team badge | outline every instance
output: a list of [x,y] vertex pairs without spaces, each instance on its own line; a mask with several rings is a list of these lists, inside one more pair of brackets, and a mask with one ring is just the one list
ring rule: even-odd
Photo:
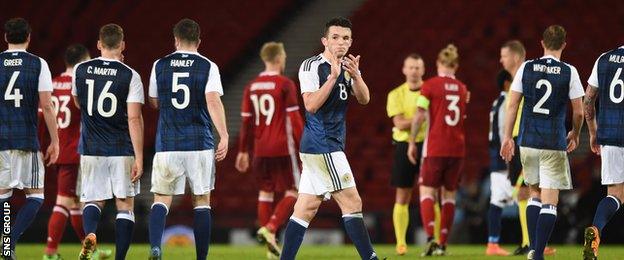
[[344,74],[343,74],[346,81],[349,82],[351,81],[351,77],[349,73],[346,71],[344,71]]
[[348,174],[344,174],[342,178],[343,182],[347,183],[351,181],[351,175],[347,173]]

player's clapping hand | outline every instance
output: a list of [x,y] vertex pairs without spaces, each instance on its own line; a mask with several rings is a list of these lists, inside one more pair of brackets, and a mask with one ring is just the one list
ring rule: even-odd
[[235,164],[235,168],[240,172],[245,172],[248,170],[249,166],[249,154],[247,153],[239,152],[237,155],[236,161]]
[[341,67],[339,58],[334,55],[331,55],[329,58],[330,63],[331,67],[330,76],[334,78],[334,79],[338,78],[338,77],[340,74]]
[[[574,131],[570,131],[567,136],[567,147],[566,151],[569,153],[573,151],[577,148],[579,141],[579,135],[575,132]],[[593,151],[593,148],[592,149]]]
[[591,151],[598,155],[600,155],[601,151],[600,145],[597,143],[597,139],[596,135],[594,135],[590,133],[590,145]]
[[511,161],[514,155],[515,151],[515,145],[513,139],[509,138],[505,138],[502,143],[501,145],[500,156],[507,162]]
[[53,164],[57,161],[59,153],[59,145],[58,141],[54,141],[52,142],[51,142],[47,149],[46,153],[44,156],[44,161],[48,161],[49,162],[45,165],[48,166],[49,166]]
[[224,159],[225,159],[228,149],[228,142],[227,138],[221,138],[219,142],[215,156],[216,161],[221,161]]
[[410,142],[408,148],[408,150],[407,155],[410,162],[415,165],[417,164],[418,151],[417,147],[414,142]]
[[141,159],[136,159],[136,157],[133,165],[132,168],[131,176],[131,180],[133,183],[139,180],[143,173],[143,160]]
[[343,69],[344,68],[352,77],[356,78],[359,77],[359,65],[360,55],[356,56],[351,55],[350,53],[347,57],[346,56],[342,62]]

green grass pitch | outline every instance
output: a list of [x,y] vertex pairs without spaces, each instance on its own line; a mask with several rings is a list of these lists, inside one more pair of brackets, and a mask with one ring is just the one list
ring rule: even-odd
[[[304,245],[300,250],[297,259],[305,260],[351,259],[359,259],[355,248],[349,245],[339,246],[318,246]],[[210,246],[209,259],[231,260],[243,260],[266,259],[265,248],[260,246],[233,246],[220,244]],[[526,259],[526,257],[488,257],[484,256],[485,245],[450,245],[448,251],[450,255],[445,257],[433,257],[433,259],[485,259],[489,260],[500,259]],[[411,246],[407,255],[400,257],[395,254],[393,245],[374,245],[381,260],[384,256],[388,259],[414,259],[419,258],[421,247]],[[45,245],[41,244],[22,244],[17,247],[17,259],[41,259]],[[194,247],[164,247],[164,259],[173,259],[178,260],[195,258]],[[555,245],[557,252],[554,257],[547,257],[547,259],[581,259],[582,246],[560,245]],[[624,246],[616,245],[612,246],[601,246],[599,259],[624,259]],[[149,244],[132,244],[127,259],[131,260],[138,259],[147,259],[149,251]],[[79,244],[60,244],[59,253],[66,259],[76,259],[80,248]],[[98,247],[114,249],[114,244],[105,244]],[[509,250],[513,250],[513,246],[504,246]]]

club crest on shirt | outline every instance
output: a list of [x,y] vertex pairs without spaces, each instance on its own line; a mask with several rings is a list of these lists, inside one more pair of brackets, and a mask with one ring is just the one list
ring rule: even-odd
[[349,82],[351,81],[351,77],[349,73],[346,71],[345,70],[343,74],[346,81]]
[[344,174],[342,178],[343,182],[348,183],[351,181],[351,175],[347,173],[345,174]]

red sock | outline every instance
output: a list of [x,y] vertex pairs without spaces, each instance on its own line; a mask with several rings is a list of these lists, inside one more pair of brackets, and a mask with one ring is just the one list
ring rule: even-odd
[[257,210],[257,214],[258,222],[259,226],[264,226],[269,222],[273,209],[273,199],[263,198],[259,198],[258,201]]
[[420,204],[420,210],[421,214],[422,224],[427,234],[428,238],[432,238],[434,235],[435,218],[434,203],[434,199],[431,197],[421,197]]
[[441,214],[441,218],[440,241],[440,245],[445,245],[447,244],[448,236],[450,233],[454,218],[455,208],[455,201],[449,201],[451,200],[447,201],[443,201],[442,205]]
[[45,251],[46,255],[51,255],[56,254],[58,247],[63,235],[69,214],[68,210],[64,206],[60,205],[54,205],[53,212],[49,220],[48,226],[48,230],[47,245]]
[[78,208],[75,208],[70,210],[70,217],[71,215],[70,221],[73,228],[77,236],[80,240],[80,241],[84,240],[85,236],[84,231],[82,219],[82,209]]
[[275,210],[268,223],[266,226],[271,232],[275,233],[286,221],[290,215],[296,202],[297,198],[293,196],[285,195],[280,201],[277,205]]

